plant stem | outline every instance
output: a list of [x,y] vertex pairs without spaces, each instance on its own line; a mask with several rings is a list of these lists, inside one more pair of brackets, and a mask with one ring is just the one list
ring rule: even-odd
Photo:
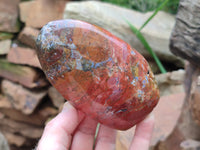
[[139,29],[138,31],[141,31],[152,19],[163,7],[167,4],[169,0],[165,0],[154,12],[145,22]]
[[98,123],[96,129],[95,136],[94,136],[93,149],[94,150],[96,142],[97,136],[99,131],[100,125],[100,123]]
[[141,42],[150,54],[154,59],[159,68],[161,72],[161,73],[165,73],[167,72],[163,65],[162,64],[157,56],[148,43],[145,38],[138,29],[134,26],[127,20],[126,21],[129,25],[133,33],[136,34],[137,37]]

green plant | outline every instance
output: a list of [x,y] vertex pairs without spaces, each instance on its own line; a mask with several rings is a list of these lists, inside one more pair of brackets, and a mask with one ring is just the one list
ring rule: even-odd
[[178,9],[179,3],[180,0],[169,0],[165,7],[164,6],[163,10],[172,14],[176,14]]
[[129,1],[131,0],[103,0],[101,1],[107,2],[121,6],[125,7],[130,8],[129,5]]
[[128,21],[126,20],[130,27],[133,33],[136,34],[137,38],[139,39],[146,49],[154,59],[159,68],[161,72],[161,73],[165,73],[167,72],[165,68],[164,67],[155,53],[150,46],[145,38],[139,30]]
[[[146,12],[155,10],[155,9],[161,5],[164,1],[165,0],[101,0],[103,1],[115,4],[121,6],[126,7],[128,8],[137,10],[141,12]],[[174,14],[177,12],[178,4],[179,4],[179,0],[169,0],[168,4],[163,8],[164,11]]]
[[0,40],[4,40],[13,38],[13,34],[5,32],[0,32]]
[[141,31],[149,22],[150,21],[151,21],[156,14],[162,9],[163,9],[164,5],[165,7],[166,5],[167,4],[169,0],[165,0],[159,7],[157,7],[153,14],[146,20],[144,24],[140,27],[139,31]]
[[10,72],[16,75],[23,75],[21,74],[25,73],[22,68],[21,66],[8,62],[6,59],[0,58],[0,72],[6,72],[4,73],[9,72]]
[[138,10],[142,12],[152,11],[158,7],[162,2],[164,0],[131,0],[129,1],[131,8]]
[[165,0],[154,12],[145,22],[142,26],[138,29],[132,24],[127,20],[126,21],[129,25],[133,33],[136,34],[137,38],[139,39],[146,49],[154,59],[158,66],[161,72],[161,73],[165,73],[167,72],[166,70],[153,50],[152,49],[147,41],[143,35],[142,36],[141,30],[148,24],[150,20],[152,20],[155,15],[163,8],[165,7],[169,0]]

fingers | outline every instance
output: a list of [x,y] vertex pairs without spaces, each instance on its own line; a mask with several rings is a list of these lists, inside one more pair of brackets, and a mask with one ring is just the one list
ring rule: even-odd
[[154,124],[154,117],[151,113],[150,116],[149,116],[144,120],[137,125],[136,128],[134,137],[130,147],[129,150],[148,150],[149,148],[150,141],[153,130]]
[[38,150],[67,150],[70,146],[71,144],[72,134],[78,125],[81,119],[79,118],[83,118],[83,114],[79,114],[79,112],[71,105],[67,102],[64,106],[62,112],[60,113],[46,125],[43,135],[39,142],[37,149]]
[[[71,150],[92,150],[93,147],[95,131],[96,131],[97,122],[88,117],[84,119],[84,115],[73,107],[68,103],[66,103],[63,108],[62,112],[49,122],[45,128],[43,135],[39,142],[38,146],[36,150],[68,150],[71,145]],[[136,126],[135,134],[131,145],[129,150],[148,150],[151,136],[153,130],[154,122],[154,118],[151,114],[151,116],[147,118]],[[95,150],[114,150],[115,148],[116,130],[110,128],[103,125],[101,125],[99,131],[96,142]],[[73,135],[73,143],[72,141],[72,137]]]
[[92,119],[88,117],[86,117],[81,123],[77,129],[74,134],[73,140],[71,148],[71,150],[91,150],[93,149],[94,137],[96,129],[97,123],[97,121],[95,121]]
[[116,133],[116,130],[103,125],[101,125],[99,131],[98,135],[97,136],[95,150],[115,150]]

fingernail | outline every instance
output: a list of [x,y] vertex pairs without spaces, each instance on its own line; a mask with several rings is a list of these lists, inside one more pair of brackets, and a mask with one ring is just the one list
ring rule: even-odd
[[144,122],[148,122],[153,120],[154,122],[155,118],[153,113],[151,113],[145,118]]
[[63,106],[62,112],[65,111],[67,111],[74,108],[69,102],[65,102]]

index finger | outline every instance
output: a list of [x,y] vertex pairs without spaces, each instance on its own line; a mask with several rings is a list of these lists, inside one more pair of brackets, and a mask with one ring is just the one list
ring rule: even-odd
[[129,150],[148,150],[149,148],[151,137],[153,131],[154,125],[154,118],[153,114],[149,114],[151,115],[146,118],[146,119],[139,123],[136,127],[135,134],[134,136],[130,147]]
[[72,105],[67,102],[68,103],[65,103],[62,111],[53,119],[47,124],[44,130],[42,137],[39,142],[37,149],[38,150],[64,150],[69,149],[69,148],[71,144],[72,135],[78,125],[83,118],[83,114],[82,114],[75,109]]

